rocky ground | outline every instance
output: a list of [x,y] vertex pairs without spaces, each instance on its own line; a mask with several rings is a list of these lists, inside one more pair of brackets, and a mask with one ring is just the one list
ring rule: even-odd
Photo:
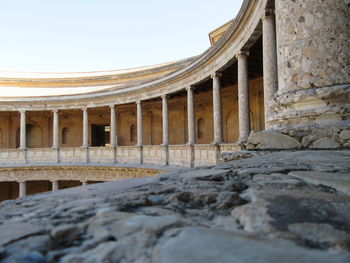
[[281,152],[243,152],[224,156],[225,162],[217,166],[190,170],[181,170],[164,173],[155,178],[134,179],[75,188],[27,197],[22,199],[0,203],[0,261],[5,263],[14,262],[28,263],[55,262],[67,263],[118,262],[166,262],[199,263],[214,262],[328,262],[350,262],[350,151],[303,151]]

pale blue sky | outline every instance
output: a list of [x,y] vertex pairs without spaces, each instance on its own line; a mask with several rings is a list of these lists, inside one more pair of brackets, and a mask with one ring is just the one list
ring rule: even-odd
[[46,0],[0,0],[0,71],[55,72],[73,72],[122,69],[157,64],[201,54],[210,46],[208,33],[233,18],[239,10],[243,0],[177,0],[173,1],[157,0]]

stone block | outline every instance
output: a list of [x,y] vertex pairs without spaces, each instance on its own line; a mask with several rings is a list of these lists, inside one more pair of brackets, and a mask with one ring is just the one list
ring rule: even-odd
[[312,149],[336,149],[340,147],[339,143],[334,140],[336,139],[325,137],[323,138],[321,138],[313,142],[310,147]]
[[342,141],[349,140],[350,140],[350,130],[343,130],[340,134],[339,136]]
[[327,263],[336,262],[347,262],[350,257],[346,254],[334,256],[323,251],[315,250],[310,250],[297,246],[290,241],[264,238],[259,237],[240,232],[232,232],[213,229],[193,228],[186,228],[180,232],[177,236],[169,239],[155,247],[153,251],[152,262],[157,263],[174,263],[178,262],[187,263],[194,263],[198,262],[203,263],[219,262],[223,263],[254,262],[282,262],[286,263],[299,262],[323,262]]
[[322,185],[333,188],[340,192],[350,195],[350,174],[348,173],[332,173],[328,172],[308,171],[294,171],[288,174],[291,176],[296,177],[306,182],[311,184]]
[[249,136],[248,141],[248,145],[254,145],[255,150],[256,149],[264,150],[271,149],[300,149],[302,146],[300,142],[295,139],[291,137],[277,132],[271,131],[262,131],[260,132],[253,133]]

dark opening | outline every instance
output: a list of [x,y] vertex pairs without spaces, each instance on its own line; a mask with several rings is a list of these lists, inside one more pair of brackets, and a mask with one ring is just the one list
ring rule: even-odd
[[94,123],[91,127],[91,145],[94,146],[109,146],[110,144],[110,125],[94,125]]
[[68,144],[68,137],[69,129],[68,127],[64,127],[62,130],[62,144]]

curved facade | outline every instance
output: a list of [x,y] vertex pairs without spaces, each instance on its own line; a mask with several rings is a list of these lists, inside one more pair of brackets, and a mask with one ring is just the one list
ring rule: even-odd
[[43,73],[2,73],[0,79],[1,90],[0,99],[0,162],[4,166],[23,165],[81,163],[114,163],[176,165],[191,167],[218,163],[221,152],[239,150],[248,143],[250,149],[259,149],[259,143],[247,140],[250,133],[266,130],[282,133],[299,143],[298,148],[346,148],[350,146],[349,113],[350,105],[349,20],[347,3],[341,0],[320,2],[315,0],[300,3],[288,1],[246,0],[237,16],[219,39],[200,56],[156,66],[127,70],[104,72],[47,74]]

